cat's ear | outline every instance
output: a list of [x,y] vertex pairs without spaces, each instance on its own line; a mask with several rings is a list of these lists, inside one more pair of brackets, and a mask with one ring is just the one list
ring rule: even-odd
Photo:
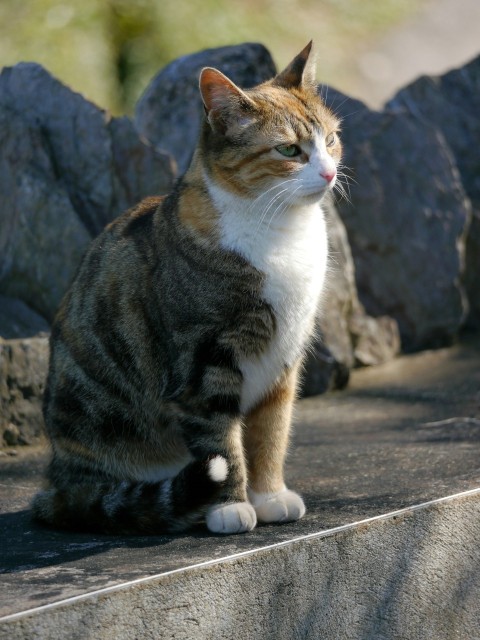
[[208,121],[214,130],[219,133],[225,134],[229,127],[237,125],[243,127],[253,121],[254,103],[247,95],[221,72],[213,68],[207,67],[200,72],[199,86]]
[[316,70],[315,58],[312,52],[313,41],[310,41],[307,45],[292,61],[285,69],[274,78],[273,83],[274,85],[286,88],[299,88],[303,86],[314,86]]

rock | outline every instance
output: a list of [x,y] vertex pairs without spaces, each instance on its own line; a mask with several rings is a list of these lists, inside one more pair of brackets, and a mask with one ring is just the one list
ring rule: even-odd
[[11,446],[31,444],[43,438],[43,420],[41,411],[42,399],[48,365],[48,337],[36,337],[22,340],[4,340],[0,338],[0,444]]
[[0,292],[7,296],[20,299],[37,313],[51,321],[56,308],[71,279],[90,240],[91,236],[77,215],[66,192],[55,176],[56,171],[45,139],[40,130],[27,126],[23,117],[0,106],[0,191],[2,214],[0,225]]
[[113,170],[112,175],[114,186],[112,205],[112,212],[109,221],[148,195],[159,195],[168,193],[172,188],[175,175],[175,163],[172,157],[164,152],[157,150],[140,138],[130,118],[125,117],[111,119],[108,123],[108,130],[111,137]]
[[301,379],[299,394],[302,397],[308,397],[318,395],[334,389],[344,389],[348,383],[350,376],[350,368],[340,361],[336,360],[326,345],[319,339],[312,345],[307,354]]
[[40,333],[49,332],[50,328],[46,319],[35,312],[21,300],[0,295],[0,336],[7,339],[30,337]]
[[276,72],[274,63],[267,49],[261,44],[246,43],[239,45],[206,50],[195,54],[182,57],[169,64],[153,79],[136,106],[134,121],[138,131],[152,144],[158,149],[167,150],[176,160],[180,174],[184,173],[189,164],[199,134],[203,108],[198,88],[198,80],[201,69],[206,66],[212,66],[220,70],[241,87],[248,88],[260,83],[274,76]]
[[461,283],[466,230],[470,219],[470,209],[452,154],[443,136],[437,129],[405,110],[398,111],[372,112],[359,102],[331,90],[327,93],[329,105],[344,119],[342,137],[345,151],[344,164],[353,170],[354,178],[350,186],[351,203],[342,200],[338,204],[339,212],[346,227],[354,259],[360,300],[370,315],[377,316],[387,315],[396,319],[399,325],[403,346],[407,351],[450,344],[462,325],[466,311],[464,292]]
[[466,242],[466,263],[465,284],[470,306],[468,324],[473,328],[480,329],[480,165],[478,147],[480,140],[480,56],[460,69],[454,70],[440,77],[424,77],[420,78],[397,93],[386,107],[393,111],[404,110],[418,121],[427,125],[433,125],[441,132],[453,153],[465,191],[472,203],[473,215]]
[[19,444],[27,444],[29,440],[25,440],[22,436],[19,428],[15,424],[11,423],[3,430],[3,440],[7,446],[15,446]]
[[112,119],[103,111],[59,82],[38,64],[22,63],[12,68],[3,68],[0,79],[0,293],[21,300],[37,313],[50,321],[88,243],[114,217],[146,196],[169,191],[173,181],[171,158],[141,141],[128,118]]
[[355,366],[379,364],[395,357],[400,351],[400,341],[397,323],[390,317],[373,318],[367,315],[358,298],[355,280],[355,269],[345,228],[332,201],[327,199],[323,207],[326,215],[329,239],[330,262],[326,288],[322,301],[319,322],[319,337],[314,343],[307,356],[301,394],[305,396],[315,395],[333,389],[343,389],[348,382],[350,370]]
[[392,359],[400,353],[401,344],[398,326],[397,322],[392,318],[388,316],[383,316],[375,318],[367,315],[359,302],[359,308],[350,316],[349,328],[352,340],[354,360],[356,366],[368,366],[379,365]]

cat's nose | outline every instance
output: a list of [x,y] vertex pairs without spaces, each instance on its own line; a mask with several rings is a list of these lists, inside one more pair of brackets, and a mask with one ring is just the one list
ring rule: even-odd
[[334,179],[336,175],[336,170],[330,171],[331,170],[320,173],[321,177],[322,177],[329,183]]

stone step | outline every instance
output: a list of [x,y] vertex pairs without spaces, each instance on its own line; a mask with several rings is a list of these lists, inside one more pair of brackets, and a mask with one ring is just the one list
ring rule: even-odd
[[96,639],[230,638],[412,640],[419,638],[480,640],[480,345],[477,341],[449,349],[401,358],[383,366],[356,372],[347,391],[300,401],[288,471],[289,484],[304,495],[308,510],[304,519],[294,524],[260,527],[250,534],[226,537],[211,536],[201,526],[185,535],[119,538],[49,531],[31,524],[27,508],[46,460],[46,452],[38,449],[0,458],[0,531],[2,555],[0,562],[0,639]]

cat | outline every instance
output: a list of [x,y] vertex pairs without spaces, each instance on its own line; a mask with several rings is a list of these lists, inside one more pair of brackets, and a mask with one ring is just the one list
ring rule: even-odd
[[297,521],[306,512],[302,498],[285,486],[283,473],[293,406],[303,354],[312,335],[327,265],[327,236],[320,201],[335,185],[341,154],[338,120],[322,101],[315,84],[315,69],[310,42],[279,75],[253,89],[242,90],[215,68],[203,68],[198,82],[205,110],[204,123],[190,167],[167,197],[150,197],[109,224],[93,242],[59,308],[52,327],[50,363],[44,401],[44,419],[53,450],[45,485],[32,503],[34,518],[54,527],[113,534],[156,534],[181,531],[201,521],[213,533],[228,534],[251,531],[258,523]]

